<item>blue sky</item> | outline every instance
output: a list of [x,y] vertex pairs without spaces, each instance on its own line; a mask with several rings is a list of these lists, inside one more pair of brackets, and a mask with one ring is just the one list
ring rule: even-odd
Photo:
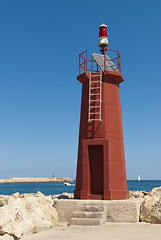
[[122,73],[126,82],[120,84],[125,151],[127,174],[127,179],[136,179],[139,172],[142,179],[161,179],[161,73],[161,0],[142,1],[118,0],[112,1],[84,0],[80,1],[68,0],[25,0],[1,0],[0,5],[0,165],[0,178],[17,177],[50,177],[54,172],[57,177],[69,176],[75,178],[77,159],[77,153],[81,97],[81,85],[76,79],[78,72],[78,54],[87,49],[91,52],[100,52],[97,46],[98,40],[98,27],[102,22],[108,25],[109,48],[118,49],[122,58]]

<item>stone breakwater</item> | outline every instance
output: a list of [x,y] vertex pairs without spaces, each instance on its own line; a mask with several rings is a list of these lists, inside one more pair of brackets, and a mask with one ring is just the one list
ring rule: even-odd
[[12,178],[4,179],[0,179],[0,183],[34,183],[49,182],[73,182],[75,181],[71,178],[67,177],[60,178],[56,177],[58,178]]
[[[10,196],[6,195],[0,195],[0,240],[17,240],[31,234],[56,226],[62,220],[58,217],[67,210],[60,208],[61,214],[60,214],[57,206],[62,202],[62,203],[66,201],[65,206],[71,211],[75,211],[74,201],[77,201],[79,206],[80,200],[72,200],[74,197],[74,195],[69,193],[64,193],[52,196],[46,196],[40,192],[35,193],[27,194],[22,194],[16,193]],[[142,191],[138,191],[134,192],[130,191],[130,200],[120,200],[121,204],[125,204],[127,207],[122,213],[122,209],[119,209],[119,200],[113,201],[114,207],[112,211],[116,211],[118,216],[120,210],[123,215],[126,210],[126,215],[131,215],[130,209],[128,206],[130,206],[131,202],[135,203],[135,201],[139,203],[138,214],[138,219],[143,222],[152,223],[161,223],[161,187],[158,187],[149,192]],[[107,220],[111,221],[108,214],[110,214],[111,208],[107,210]],[[88,204],[88,200],[82,200],[82,204]],[[99,201],[99,204],[103,204],[111,201]],[[72,206],[69,208],[68,204]],[[96,203],[96,200],[92,202]]]

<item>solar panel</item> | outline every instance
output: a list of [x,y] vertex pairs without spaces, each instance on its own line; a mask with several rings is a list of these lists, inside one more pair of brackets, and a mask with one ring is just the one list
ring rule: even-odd
[[[104,65],[104,55],[93,53],[92,56],[95,60],[101,69],[103,72],[105,68]],[[118,70],[117,68],[107,55],[106,56],[106,63],[105,61],[106,66],[106,70],[113,71],[117,72]]]

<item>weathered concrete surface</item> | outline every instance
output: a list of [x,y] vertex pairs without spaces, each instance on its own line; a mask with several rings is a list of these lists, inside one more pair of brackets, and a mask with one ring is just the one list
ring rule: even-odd
[[84,206],[89,205],[101,206],[105,206],[107,210],[107,221],[110,222],[129,222],[138,223],[139,221],[140,207],[143,200],[144,199],[138,199],[118,200],[109,200],[111,201],[105,200],[83,200],[65,199],[57,200],[58,199],[54,200],[54,206],[57,210],[58,216],[60,222],[66,222],[68,221],[72,218],[73,212],[77,211],[81,211]]
[[31,236],[26,237],[22,240],[63,240],[61,239],[68,240],[122,240],[160,240],[161,238],[161,227],[159,224],[137,223],[106,223],[101,226],[92,227],[88,226],[89,227],[83,226],[85,227],[79,226],[68,226],[70,227],[61,224],[60,226],[52,228],[52,229],[35,234]]

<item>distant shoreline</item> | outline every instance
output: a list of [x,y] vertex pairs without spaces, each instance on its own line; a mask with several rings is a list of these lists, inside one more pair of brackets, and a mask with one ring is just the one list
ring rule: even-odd
[[73,182],[75,181],[71,178],[67,177],[59,178],[61,177],[53,178],[18,178],[14,177],[12,178],[4,179],[0,179],[0,184],[7,183],[40,183],[55,182]]

